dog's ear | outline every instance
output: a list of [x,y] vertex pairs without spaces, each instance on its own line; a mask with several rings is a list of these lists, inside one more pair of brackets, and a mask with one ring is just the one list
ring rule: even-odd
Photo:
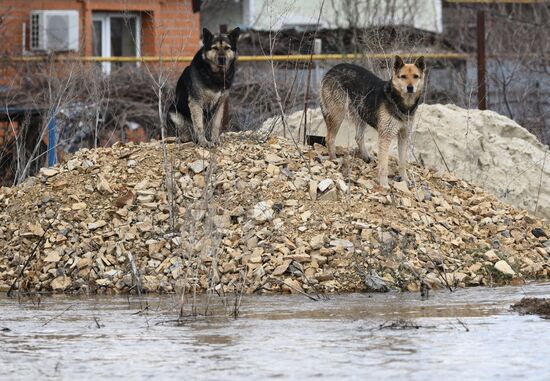
[[211,43],[213,39],[213,35],[207,28],[203,28],[203,46],[209,46]]
[[237,43],[240,33],[241,32],[239,27],[236,27],[228,34],[232,47],[236,48],[234,49],[236,50]]
[[415,65],[423,72],[424,72],[426,67],[425,63],[425,59],[424,56],[420,56],[415,62]]
[[394,62],[393,67],[395,72],[397,72],[404,66],[404,62],[402,58],[400,56],[396,55],[394,59]]

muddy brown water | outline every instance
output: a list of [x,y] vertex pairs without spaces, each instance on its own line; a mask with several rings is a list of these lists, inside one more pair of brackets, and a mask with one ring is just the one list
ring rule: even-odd
[[[531,315],[522,316],[510,311],[509,306],[525,296],[550,297],[550,283],[513,287],[466,289],[452,293],[439,291],[423,302],[417,294],[403,293],[379,294],[354,294],[331,296],[329,300],[314,302],[299,296],[253,296],[244,298],[238,320],[225,317],[221,305],[211,305],[215,316],[175,322],[177,301],[169,296],[136,298],[98,296],[86,298],[44,297],[39,305],[28,300],[19,301],[0,296],[0,380],[111,380],[116,379],[151,380],[368,380],[550,380],[550,321]],[[139,314],[141,304],[146,302],[150,309]]]

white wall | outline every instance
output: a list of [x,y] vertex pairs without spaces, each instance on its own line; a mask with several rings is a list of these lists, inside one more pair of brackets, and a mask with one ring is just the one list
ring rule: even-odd
[[[328,28],[347,27],[351,26],[364,27],[374,25],[406,25],[434,32],[442,32],[442,9],[441,0],[325,0],[320,22],[322,27]],[[322,0],[243,0],[244,22],[254,29],[261,30],[276,30],[281,28],[307,24],[316,25]]]
[[201,13],[200,17],[201,23],[201,27],[205,27],[214,33],[219,31],[219,26],[223,24],[227,25],[229,30],[233,29],[234,27],[248,25],[245,16],[248,6],[247,1],[227,0],[229,1],[220,1],[214,5],[208,5]]

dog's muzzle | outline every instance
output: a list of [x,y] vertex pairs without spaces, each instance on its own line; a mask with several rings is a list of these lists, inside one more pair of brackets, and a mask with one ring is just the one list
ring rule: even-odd
[[226,66],[227,61],[227,57],[225,56],[221,56],[221,55],[217,57],[217,64],[220,66]]
[[408,85],[407,88],[407,92],[410,93],[414,93],[414,86],[410,85]]

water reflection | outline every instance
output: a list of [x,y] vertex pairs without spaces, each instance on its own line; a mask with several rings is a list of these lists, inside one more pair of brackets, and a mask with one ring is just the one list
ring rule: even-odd
[[[30,301],[19,302],[0,297],[0,326],[10,330],[0,330],[0,380],[61,379],[175,379],[198,380],[281,379],[304,380],[375,379],[448,380],[483,379],[550,379],[550,368],[547,364],[550,354],[548,322],[535,316],[519,316],[508,311],[508,306],[527,295],[550,297],[550,284],[517,287],[460,290],[452,294],[441,292],[424,302],[412,294],[369,295],[363,294],[332,296],[329,301],[313,302],[298,296],[245,297],[239,320],[227,318],[225,308],[220,302],[209,307],[216,317],[177,323],[177,299],[172,297],[153,297],[143,300],[114,297],[69,298],[64,297],[42,298],[40,306]],[[145,301],[149,307],[142,309]]]

